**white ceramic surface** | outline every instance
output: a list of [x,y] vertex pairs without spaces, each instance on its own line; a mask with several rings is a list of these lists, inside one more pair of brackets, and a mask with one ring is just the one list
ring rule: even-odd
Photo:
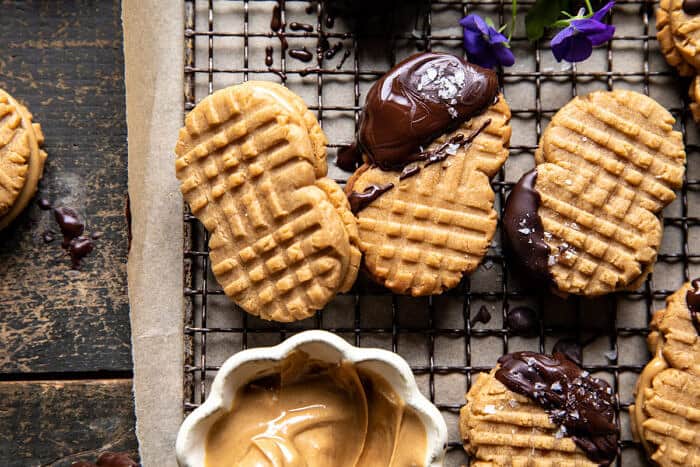
[[229,358],[217,373],[206,401],[186,418],[180,428],[176,443],[176,452],[179,465],[183,467],[204,467],[205,443],[207,433],[213,424],[230,410],[235,395],[240,387],[257,378],[275,372],[282,360],[295,350],[305,351],[312,358],[323,362],[334,363],[345,361],[351,362],[361,369],[371,370],[383,376],[395,390],[418,415],[425,426],[428,439],[425,467],[442,467],[447,443],[447,429],[444,419],[438,410],[419,390],[409,366],[403,358],[387,350],[354,347],[338,336],[325,331],[311,330],[296,335],[273,347],[256,348],[242,351]]

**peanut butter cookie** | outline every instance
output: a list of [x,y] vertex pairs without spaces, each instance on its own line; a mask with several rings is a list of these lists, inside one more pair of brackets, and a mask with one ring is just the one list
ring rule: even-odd
[[467,403],[460,411],[460,431],[465,449],[472,458],[472,465],[483,467],[508,466],[588,466],[609,465],[616,456],[617,450],[618,429],[614,422],[614,395],[611,387],[605,382],[590,375],[560,353],[552,357],[531,352],[519,352],[501,357],[499,365],[488,374],[480,374],[466,396]]
[[213,273],[227,295],[248,312],[267,320],[292,321],[307,318],[326,305],[338,292],[348,290],[353,283],[360,263],[360,253],[355,245],[356,229],[347,202],[337,195],[341,190],[325,177],[326,140],[318,124],[301,99],[280,85],[263,82],[246,82],[217,92],[201,101],[187,117],[176,147],[176,171],[184,197],[192,211],[210,233],[209,247]]
[[667,307],[656,312],[651,323],[652,331],[648,337],[648,346],[654,357],[645,367],[637,382],[635,404],[630,407],[630,411],[633,433],[642,443],[653,461],[662,466],[686,466],[700,464],[700,383],[700,340],[698,334],[700,327],[699,317],[700,309],[700,281],[696,280],[686,284],[667,299]]
[[457,285],[465,274],[475,270],[487,251],[496,228],[497,216],[493,208],[494,196],[489,180],[506,161],[511,133],[509,107],[498,91],[496,75],[447,54],[426,53],[412,56],[400,63],[375,84],[369,92],[359,131],[359,142],[364,154],[364,163],[350,179],[346,187],[352,208],[358,219],[360,247],[364,254],[364,266],[372,278],[394,292],[416,296],[438,294]]
[[674,120],[670,113],[652,99],[636,92],[619,90],[610,92],[596,92],[574,99],[555,115],[543,135],[535,156],[538,167],[523,177],[513,190],[506,203],[504,225],[510,247],[516,258],[529,272],[548,281],[560,292],[595,296],[638,286],[652,269],[662,237],[662,225],[658,216],[661,210],[676,198],[674,190],[681,186],[684,172],[685,153],[681,134],[673,129]]
[[39,124],[32,122],[32,115],[27,109],[8,94],[0,89],[0,230],[8,226],[25,208],[36,192],[38,183],[42,176],[44,165],[47,155],[40,147],[45,140]]
[[668,63],[677,68],[681,76],[691,76],[700,69],[700,57],[698,53],[700,49],[700,3],[696,0],[661,0],[657,13],[657,37]]

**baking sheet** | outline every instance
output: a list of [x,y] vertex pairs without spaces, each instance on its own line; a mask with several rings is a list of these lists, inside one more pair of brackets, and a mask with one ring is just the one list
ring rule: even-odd
[[[337,297],[320,316],[284,327],[246,316],[225,297],[208,270],[204,232],[197,221],[186,221],[185,359],[175,375],[174,362],[181,354],[160,351],[155,344],[134,337],[139,427],[163,424],[176,430],[180,415],[160,396],[161,409],[152,413],[139,402],[163,384],[143,374],[155,369],[172,383],[184,375],[186,413],[201,403],[220,363],[243,348],[275,344],[297,331],[313,328],[330,329],[357,345],[393,349],[409,361],[425,394],[435,401],[448,422],[450,445],[446,466],[469,462],[459,446],[458,411],[474,375],[491,368],[503,352],[521,350],[549,351],[560,337],[597,338],[584,349],[584,365],[615,386],[621,407],[622,451],[618,465],[643,465],[643,455],[631,438],[627,411],[638,372],[648,358],[645,337],[651,310],[662,307],[664,298],[690,276],[698,275],[697,255],[700,244],[695,219],[700,213],[697,185],[693,182],[665,212],[666,224],[661,256],[652,277],[639,292],[588,300],[538,296],[522,287],[502,257],[500,230],[483,264],[462,286],[443,296],[417,299],[393,296],[362,279],[351,293]],[[381,26],[386,34],[342,40],[353,52],[337,74],[333,72],[343,53],[323,64],[323,72],[298,73],[317,66],[290,59],[281,62],[279,40],[268,32],[274,2],[186,0],[185,7],[194,10],[196,20],[186,38],[194,42],[194,64],[184,75],[193,82],[184,89],[193,104],[214,90],[249,79],[282,80],[279,73],[266,72],[265,47],[274,46],[274,68],[284,67],[287,86],[303,97],[319,117],[330,142],[329,175],[342,183],[350,175],[334,166],[336,148],[352,141],[357,113],[369,86],[394,62],[422,48],[462,54],[458,20],[467,12],[478,12],[502,22],[508,15],[507,1],[428,1],[430,21],[411,4],[396,1],[396,13]],[[513,111],[511,156],[494,182],[499,209],[511,184],[533,165],[532,155],[542,130],[555,112],[575,95],[598,89],[625,88],[646,92],[674,112],[688,144],[688,179],[698,178],[698,132],[687,111],[685,96],[688,83],[670,73],[654,39],[653,1],[627,0],[615,7],[616,39],[608,46],[597,49],[591,59],[575,67],[557,63],[544,43],[538,52],[524,38],[513,41],[517,64],[501,75],[505,96]],[[162,185],[147,193],[154,199],[168,198],[168,210],[155,215],[146,203],[133,217],[150,228],[134,229],[134,243],[165,257],[158,278],[160,298],[145,306],[132,304],[132,323],[136,332],[144,331],[139,319],[154,325],[149,329],[175,350],[178,312],[182,309],[182,277],[170,277],[182,268],[181,244],[175,224],[182,226],[182,213],[177,211],[171,149],[175,140],[173,118],[182,123],[182,75],[179,51],[183,44],[182,24],[178,30],[169,14],[179,14],[176,7],[151,2],[135,7],[159,17],[134,26],[164,27],[153,37],[165,52],[143,51],[145,40],[130,41],[131,30],[126,33],[127,46],[139,44],[131,53],[149,55],[141,63],[155,64],[154,79],[140,84],[164,98],[155,103],[151,114],[134,115],[129,106],[130,190],[144,197],[138,181],[150,178]],[[543,317],[540,336],[532,338],[509,336],[502,326],[506,309],[525,304],[537,309]],[[286,1],[286,20],[317,24],[316,12],[306,13],[307,1]],[[149,122],[153,149],[132,151],[132,124],[138,127]],[[153,276],[130,274],[142,269],[132,248],[129,285],[146,290]],[[139,429],[142,452],[147,466],[149,453],[166,446],[172,434],[161,435],[157,446]],[[467,325],[470,316],[485,305],[494,318],[487,324]],[[290,48],[305,46],[314,52],[318,38],[311,36],[289,38]],[[351,32],[351,24],[338,18],[333,33]],[[131,94],[130,61],[127,52],[127,92]],[[140,236],[155,228],[160,233],[147,240]],[[138,158],[141,165],[132,167],[131,160]]]

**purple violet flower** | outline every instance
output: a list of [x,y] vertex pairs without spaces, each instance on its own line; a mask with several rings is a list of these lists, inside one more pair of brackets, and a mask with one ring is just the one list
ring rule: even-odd
[[567,20],[568,26],[562,30],[552,39],[551,44],[552,52],[558,61],[564,60],[568,62],[580,62],[585,60],[591,56],[593,47],[598,46],[608,41],[613,37],[615,30],[615,26],[603,23],[602,21],[605,16],[614,6],[615,2],[611,1],[597,12],[593,13],[590,17],[577,17]]
[[508,38],[492,27],[487,24],[479,15],[474,14],[470,14],[459,21],[464,30],[464,46],[471,62],[484,67],[492,69],[499,64],[503,66],[512,66],[515,61],[514,55],[510,49]]

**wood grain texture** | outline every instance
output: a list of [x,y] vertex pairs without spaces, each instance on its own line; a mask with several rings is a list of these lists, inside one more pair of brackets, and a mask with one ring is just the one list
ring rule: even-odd
[[86,258],[81,272],[70,271],[70,262],[58,241],[45,245],[41,234],[47,229],[57,230],[50,212],[41,211],[34,202],[10,228],[0,234],[0,373],[126,370],[131,368],[127,289],[126,285],[127,225],[124,213],[127,184],[127,158],[122,39],[119,0],[72,1],[0,0],[0,86],[27,105],[44,130],[49,157],[38,195],[55,203],[76,208],[87,221],[87,230],[104,232],[92,254]]
[[69,466],[72,462],[82,459],[94,461],[98,453],[106,450],[124,452],[136,459],[137,451],[134,429],[135,424],[131,380],[105,380],[97,382],[67,381],[61,382],[0,382],[0,398],[3,402],[0,412],[0,465],[6,467],[47,466],[58,467]]

